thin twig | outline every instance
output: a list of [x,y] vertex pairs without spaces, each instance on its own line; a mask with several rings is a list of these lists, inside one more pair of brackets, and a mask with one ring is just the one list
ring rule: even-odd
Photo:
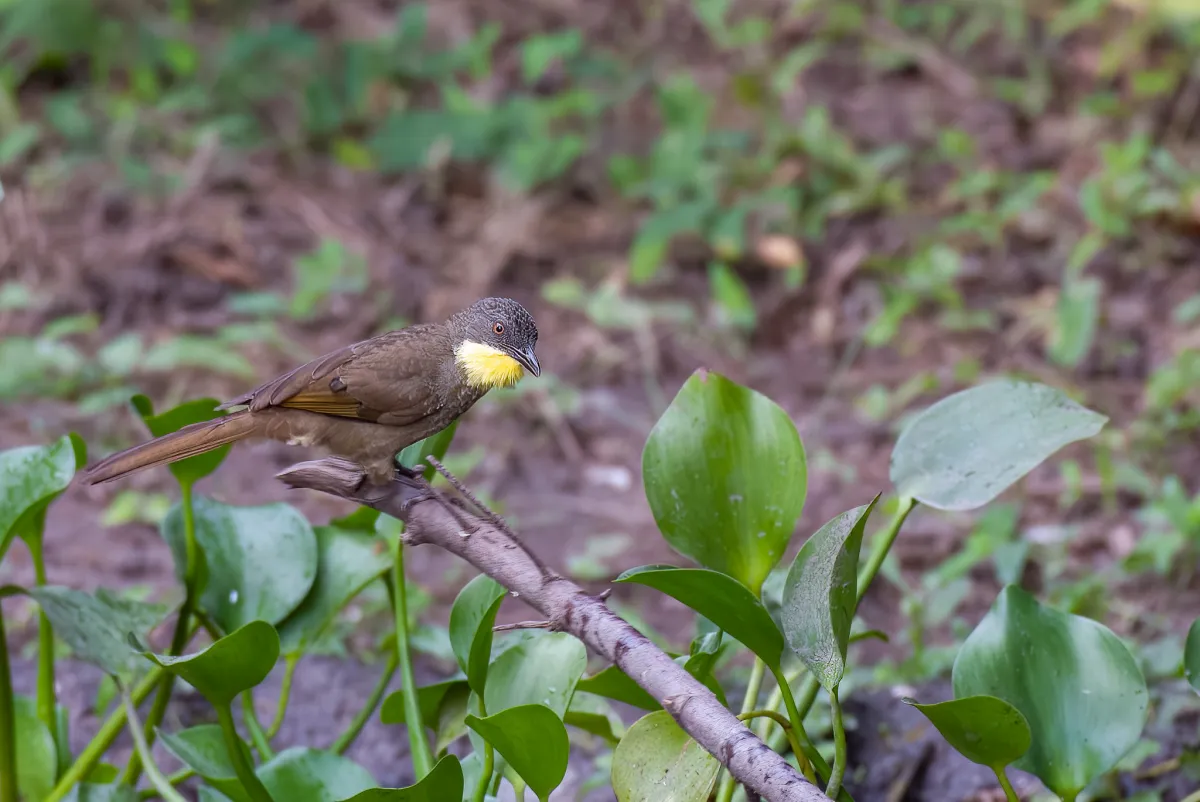
[[508,624],[497,625],[493,627],[493,632],[510,631],[525,629],[549,629],[553,627],[553,622],[546,620],[541,621],[526,621]]

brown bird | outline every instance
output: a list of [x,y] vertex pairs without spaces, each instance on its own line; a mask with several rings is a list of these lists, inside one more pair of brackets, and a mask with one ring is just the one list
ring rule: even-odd
[[441,323],[418,324],[346,346],[307,363],[217,407],[222,410],[241,408],[215,420],[196,423],[105,458],[85,471],[81,479],[88,485],[110,481],[146,468],[173,462],[243,439],[270,439],[301,446],[318,446],[360,464],[371,484],[387,484],[400,469],[394,458],[404,448],[444,429],[493,388],[514,386],[527,371],[537,377],[541,370],[535,351],[538,334],[533,318],[516,300],[485,297]]

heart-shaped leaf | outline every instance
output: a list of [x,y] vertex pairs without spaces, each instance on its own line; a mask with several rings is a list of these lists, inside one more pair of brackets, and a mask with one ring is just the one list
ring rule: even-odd
[[713,570],[680,568],[652,565],[631,569],[618,576],[615,582],[634,582],[652,587],[674,598],[711,621],[722,630],[739,641],[764,661],[770,667],[778,669],[784,648],[784,638],[763,605],[745,585],[731,577]]
[[[204,557],[207,579],[200,597],[200,605],[226,633],[231,632],[253,620],[277,624],[296,609],[312,589],[318,568],[317,541],[309,521],[292,506],[280,502],[258,506],[233,506],[198,496],[193,499],[196,541]],[[182,581],[186,552],[182,507],[175,504],[162,524],[162,532],[173,553],[177,574]]]
[[1184,655],[1184,671],[1186,679],[1194,689],[1200,692],[1200,618],[1197,618],[1190,627],[1185,644]]
[[508,708],[482,719],[472,715],[467,715],[466,724],[489,742],[537,796],[541,800],[547,800],[550,794],[562,781],[566,772],[570,746],[568,736],[559,714],[544,705],[528,704]]
[[451,609],[449,623],[449,636],[455,656],[473,691],[478,694],[484,694],[493,638],[493,628],[496,616],[506,593],[505,588],[486,574],[480,574],[467,583],[458,594]]
[[369,771],[355,762],[331,752],[302,747],[292,747],[281,752],[259,768],[256,773],[274,800],[281,802],[288,800],[303,800],[307,802],[339,802],[376,786],[376,781]]
[[251,621],[239,629],[219,639],[200,652],[176,657],[143,652],[147,658],[188,682],[214,706],[228,705],[240,693],[261,683],[274,667],[279,655],[279,639],[276,630],[266,621]]
[[531,704],[543,704],[553,710],[561,720],[587,663],[586,649],[581,641],[569,634],[560,632],[541,635],[522,641],[500,653],[492,663],[485,695],[487,713],[493,715],[511,707]]
[[923,713],[954,749],[972,762],[991,768],[998,773],[1024,755],[1029,749],[1032,737],[1028,723],[1019,710],[1001,699],[992,696],[980,695],[931,704],[921,704],[910,698],[901,700]]
[[[648,714],[634,723],[613,752],[611,776],[613,789],[619,802],[706,802],[714,788],[721,764],[683,730],[665,710]],[[670,796],[663,795],[668,788]]]
[[405,788],[396,789],[372,788],[359,793],[344,802],[455,802],[463,798],[464,784],[464,776],[462,766],[457,756],[448,753],[438,761],[427,775],[416,784]]
[[162,619],[168,609],[164,606],[122,599],[102,587],[93,595],[67,587],[45,585],[26,590],[10,586],[0,590],[0,596],[17,592],[24,593],[35,599],[52,624],[54,632],[68,644],[79,659],[92,664],[115,676],[127,677],[133,668],[138,654],[129,644],[130,633],[141,638]]
[[[131,403],[154,438],[175,432],[187,425],[222,417],[224,413],[216,409],[221,402],[212,398],[195,399],[158,414],[154,415],[152,402],[145,395],[136,395],[131,399]],[[167,466],[179,483],[190,485],[215,471],[230,451],[231,443],[206,452],[171,463]]]
[[912,497],[929,506],[945,510],[971,510],[989,502],[1065,445],[1097,434],[1109,419],[1076,403],[1059,390],[1042,384],[1011,381],[995,381],[953,394],[918,414],[900,435],[892,452],[890,474],[899,495]]
[[877,496],[871,502],[836,516],[812,535],[798,553],[788,574],[784,589],[781,616],[788,644],[826,690],[833,690],[842,680],[851,627],[857,605],[857,573],[859,556],[866,522],[877,500]]
[[438,460],[443,460],[454,438],[459,420],[455,419],[445,428],[431,436],[410,445],[401,451],[397,458],[401,465],[415,470],[418,466],[422,466],[422,475],[426,481],[431,480],[436,470],[428,461],[428,457],[432,456]]
[[991,609],[962,646],[952,668],[955,698],[983,695],[996,696],[1022,712],[1032,732],[1032,746],[1014,766],[1034,774],[1063,799],[1072,799],[1091,781],[1108,770],[1138,741],[1146,720],[1148,692],[1140,667],[1126,646],[1107,628],[1093,620],[1047,608],[1021,588],[1011,585],[1003,589]]
[[[235,802],[250,802],[250,798],[237,778],[235,769],[230,759],[227,744],[220,726],[214,723],[190,728],[174,733],[159,731],[159,739],[169,752],[207,782]],[[238,742],[249,765],[253,765],[253,760],[247,745],[239,737]]]
[[298,608],[287,617],[278,628],[284,655],[298,655],[320,638],[342,608],[369,584],[387,572],[390,566],[390,557],[382,548],[383,542],[369,533],[326,526],[313,529],[317,544],[318,564],[316,578],[311,589]]
[[[470,691],[464,678],[453,678],[448,680],[417,688],[417,696],[422,722],[427,728],[436,729],[436,723],[443,705],[453,696],[461,695],[464,689]],[[404,704],[405,691],[401,689],[394,692],[385,698],[381,706],[380,715],[382,723],[389,725],[406,724],[407,720]]]
[[622,719],[615,709],[605,698],[587,693],[576,693],[564,717],[564,723],[568,725],[600,737],[614,745],[620,740],[626,728]]
[[63,798],[63,802],[135,802],[139,799],[136,790],[127,785],[89,783],[85,782],[74,786]]
[[650,433],[643,454],[643,474],[646,495],[658,527],[672,547],[707,568],[727,574],[742,582],[757,597],[769,572],[782,557],[804,507],[807,484],[806,456],[799,434],[787,414],[769,398],[713,372],[698,371],[689,378]]
[[14,536],[27,534],[34,517],[39,515],[70,483],[77,469],[86,464],[86,448],[78,435],[68,433],[49,446],[27,446],[8,449],[0,453],[0,557],[5,553]]
[[616,700],[649,711],[661,709],[661,705],[646,691],[615,665],[609,665],[592,676],[581,678],[576,690]]
[[55,784],[57,757],[55,742],[47,726],[38,718],[36,700],[25,696],[15,694],[12,699],[15,722],[17,787],[23,799],[40,800],[49,794]]

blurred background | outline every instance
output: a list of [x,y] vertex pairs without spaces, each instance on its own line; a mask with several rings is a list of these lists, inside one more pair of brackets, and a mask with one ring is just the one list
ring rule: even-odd
[[[1099,618],[1135,645],[1149,679],[1177,673],[1183,635],[1200,606],[1200,504],[1196,442],[1200,334],[1200,3],[1084,0],[821,0],[532,0],[528,2],[352,0],[0,0],[0,447],[46,442],[70,429],[83,434],[94,458],[145,438],[129,396],[145,392],[159,410],[198,396],[223,400],[330,349],[411,322],[438,319],[488,293],[515,296],[536,315],[544,376],[490,395],[463,419],[449,464],[503,512],[550,565],[596,587],[631,565],[679,560],[658,536],[640,485],[640,451],[652,424],[692,370],[705,365],[771,396],[794,417],[809,452],[810,490],[795,550],[820,523],[888,488],[888,454],[906,415],[956,390],[1002,373],[1052,383],[1113,420],[1098,438],[1063,452],[978,516],[916,512],[862,609],[892,640],[856,645],[855,741],[919,721],[892,694],[897,683],[945,699],[954,651],[1005,582],[1017,579],[1060,608]],[[170,554],[156,530],[176,491],[166,470],[97,488],[72,487],[52,511],[46,534],[51,582],[152,597],[173,584]],[[363,597],[318,659],[301,672],[282,741],[325,744],[330,719],[348,719],[375,679],[386,596]],[[855,780],[860,799],[886,799],[898,762],[928,765],[901,799],[966,799],[990,780],[925,733],[900,752],[851,754],[869,773]],[[322,523],[346,508],[315,494],[290,494],[270,477],[308,453],[272,443],[239,446],[198,491],[235,504],[288,500]],[[424,676],[447,674],[446,608],[470,572],[452,559],[419,549],[410,560],[419,584]],[[1131,770],[1191,754],[1200,712],[1189,696],[1158,712],[1116,792],[1169,801]],[[665,597],[624,587],[612,604],[674,649],[686,647],[693,621]],[[373,723],[353,754],[393,784],[406,777],[404,738]],[[605,800],[605,767],[573,764],[571,788]],[[0,581],[25,581],[30,563],[15,549],[0,569]],[[34,648],[33,612],[9,628]],[[96,675],[81,667],[76,699],[95,693]],[[33,687],[32,664],[18,665],[18,689]]]

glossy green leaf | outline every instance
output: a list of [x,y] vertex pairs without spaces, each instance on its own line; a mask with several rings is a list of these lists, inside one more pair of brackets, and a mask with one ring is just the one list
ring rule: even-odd
[[764,606],[745,585],[729,576],[712,570],[651,565],[628,570],[616,578],[614,582],[632,582],[652,587],[674,598],[711,621],[730,636],[739,641],[763,660],[768,666],[779,667],[784,647],[784,638]]
[[493,628],[496,616],[506,593],[505,588],[486,574],[480,574],[467,583],[458,594],[451,609],[449,621],[449,636],[454,653],[460,667],[465,674],[472,690],[481,696],[484,692],[493,639]]
[[603,697],[587,693],[575,693],[564,717],[564,723],[568,725],[597,736],[615,745],[623,735],[626,728],[622,719],[613,706]]
[[279,655],[279,639],[276,630],[266,621],[254,621],[219,639],[200,652],[176,657],[144,652],[146,657],[189,683],[214,705],[228,704],[240,693],[261,683],[274,667]]
[[123,599],[102,587],[93,595],[72,588],[46,585],[25,590],[9,586],[0,591],[0,596],[18,592],[26,594],[35,599],[50,621],[55,633],[69,645],[77,657],[113,675],[126,676],[137,662],[137,653],[129,644],[129,635],[143,636],[161,620],[168,609],[164,606]]
[[458,757],[448,753],[436,763],[428,775],[412,786],[398,789],[372,788],[359,793],[344,802],[455,802],[463,798],[464,786],[464,776],[462,766]]
[[[188,425],[221,417],[225,414],[215,408],[222,403],[213,397],[191,400],[159,414],[154,414],[152,402],[146,396],[138,394],[130,400],[153,437],[159,437],[176,431]],[[231,443],[206,452],[168,464],[168,468],[180,484],[192,484],[215,471],[228,454]]]
[[577,690],[619,701],[649,711],[661,709],[661,705],[646,691],[615,665],[609,665],[592,676],[581,678],[577,686]]
[[566,772],[570,747],[568,736],[559,714],[544,705],[528,704],[506,708],[485,718],[467,715],[466,724],[489,742],[538,797],[544,801],[562,781]]
[[5,553],[13,537],[19,534],[24,536],[34,517],[40,514],[70,483],[76,471],[86,463],[86,448],[78,435],[68,433],[49,446],[26,446],[8,449],[0,453],[0,557]]
[[1047,608],[1021,588],[1011,585],[1003,589],[991,609],[962,646],[952,668],[955,698],[983,695],[999,697],[1015,707],[1025,716],[1032,734],[1032,747],[1014,766],[1035,775],[1060,797],[1071,799],[1099,775],[1109,770],[1138,741],[1146,720],[1148,692],[1140,667],[1126,646],[1107,628],[1093,620]]
[[74,786],[63,798],[63,802],[137,802],[138,794],[134,789],[126,785],[89,783],[85,782]]
[[288,800],[303,800],[307,802],[339,802],[376,786],[376,781],[369,771],[354,761],[331,752],[304,747],[292,747],[279,753],[257,769],[256,773],[274,800],[281,802]]
[[1187,680],[1194,689],[1200,692],[1200,618],[1197,618],[1191,625],[1186,639],[1184,651],[1184,673]]
[[428,457],[432,456],[439,461],[443,460],[454,438],[459,420],[456,419],[444,429],[422,440],[412,444],[401,451],[397,458],[401,465],[415,470],[418,465],[422,466],[422,475],[426,481],[430,481],[437,471],[428,461]]
[[[206,724],[171,733],[160,730],[158,736],[165,749],[208,783],[235,802],[250,802],[250,798],[237,778],[222,730],[218,724]],[[238,742],[250,766],[254,762],[248,746],[239,738]]]
[[[193,500],[196,540],[204,558],[207,578],[200,596],[200,606],[207,611],[224,632],[230,632],[256,619],[276,625],[296,609],[312,589],[318,569],[317,537],[307,519],[290,504],[277,503],[255,506],[231,506],[197,495]],[[162,524],[162,532],[174,556],[177,574],[182,579],[186,556],[182,508],[175,504]]]
[[369,584],[387,572],[390,566],[390,557],[384,548],[384,542],[368,533],[328,526],[314,528],[317,546],[318,566],[315,580],[310,591],[298,608],[287,617],[278,628],[283,654],[299,654],[320,638],[342,608]]
[[657,525],[672,548],[706,567],[729,575],[745,584],[756,597],[770,571],[781,559],[803,509],[807,485],[806,456],[799,434],[787,414],[769,398],[713,372],[698,371],[691,376],[651,431],[644,450],[642,463],[645,491]]
[[[423,724],[427,727],[433,729],[441,707],[448,697],[459,692],[468,686],[464,678],[455,678],[417,688],[419,706]],[[405,691],[401,689],[393,692],[386,697],[381,705],[380,716],[382,723],[389,725],[406,724],[406,714],[404,706],[404,697]]]
[[501,652],[492,663],[485,693],[487,714],[493,715],[511,707],[537,703],[545,705],[562,718],[587,663],[586,649],[581,641],[569,634],[559,632],[540,635],[523,641]]
[[910,698],[901,700],[921,711],[937,729],[951,746],[969,760],[999,772],[1025,754],[1029,749],[1032,737],[1028,723],[1022,713],[1010,704],[996,697],[981,695],[930,704],[921,704]]
[[611,777],[613,789],[619,802],[706,802],[714,788],[721,763],[683,731],[666,710],[648,714],[634,723],[613,752]]
[[971,510],[987,504],[1063,446],[1096,435],[1109,419],[1072,401],[1063,392],[1043,384],[1011,381],[995,381],[953,394],[918,414],[900,435],[892,452],[890,474],[899,495],[912,497],[929,506],[945,510]]
[[14,695],[13,700],[15,719],[17,770],[17,787],[23,798],[31,800],[39,800],[45,797],[55,784],[57,756],[54,740],[47,726],[38,718],[36,700],[22,695]]
[[827,691],[836,688],[844,673],[846,653],[857,603],[857,575],[859,556],[866,523],[877,500],[877,496],[869,504],[852,509],[833,518],[812,535],[796,556],[785,582],[781,615],[787,643]]

